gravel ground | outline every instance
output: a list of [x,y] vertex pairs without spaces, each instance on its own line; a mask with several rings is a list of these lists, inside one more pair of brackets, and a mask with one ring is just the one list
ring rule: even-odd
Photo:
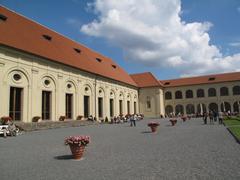
[[[203,125],[201,119],[194,119],[183,122],[179,120],[175,127],[171,127],[167,119],[155,120],[161,123],[157,133],[150,133],[147,123],[151,120],[144,120],[137,123],[137,127],[130,127],[129,124],[103,125],[96,125],[79,127],[45,130],[26,133],[17,137],[0,138],[0,180],[60,180],[64,179],[73,180],[79,179],[86,180],[154,180],[196,180],[200,179],[207,180],[240,180],[240,147],[223,125]],[[85,151],[83,159],[79,160],[71,160],[69,147],[64,145],[64,137],[71,135],[78,135],[76,134],[91,135],[91,142]]]

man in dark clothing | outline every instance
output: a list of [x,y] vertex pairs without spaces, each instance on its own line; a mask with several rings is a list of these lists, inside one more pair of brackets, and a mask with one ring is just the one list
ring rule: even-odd
[[217,122],[218,113],[215,111],[213,111],[214,121],[215,122]]
[[207,119],[208,115],[207,112],[204,112],[203,116],[204,124],[207,124]]

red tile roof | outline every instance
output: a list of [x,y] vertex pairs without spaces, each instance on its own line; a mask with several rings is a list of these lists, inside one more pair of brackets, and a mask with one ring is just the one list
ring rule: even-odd
[[[1,14],[7,17],[6,21],[2,21],[0,18],[0,45],[11,47],[25,52],[45,58],[49,60],[67,65],[76,68],[92,73],[109,78],[125,83],[130,85],[137,86],[128,73],[114,62],[114,61],[96,52],[53,31],[35,22],[24,17],[1,6],[0,7],[0,14]],[[47,34],[46,38],[51,38],[51,40],[47,40],[42,36]],[[98,58],[102,60],[101,63],[95,59]],[[74,48],[79,49],[74,51]]]
[[205,84],[209,84],[225,82],[238,81],[240,80],[240,72],[235,72],[231,73],[215,74],[202,76],[194,77],[182,78],[178,79],[164,80],[159,80],[163,85],[165,87],[170,87],[185,86],[194,85]]
[[162,85],[154,76],[151,72],[144,72],[146,73],[132,74],[130,75],[134,81],[135,81],[138,86],[139,87],[143,88],[144,87],[153,87],[162,86]]

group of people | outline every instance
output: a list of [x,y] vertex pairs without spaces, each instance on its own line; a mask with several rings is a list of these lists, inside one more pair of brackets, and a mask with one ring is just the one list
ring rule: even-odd
[[223,119],[224,113],[220,111],[220,112],[213,111],[209,111],[209,113],[205,112],[203,114],[203,118],[204,124],[207,124],[207,121],[209,117],[209,122],[210,124],[214,124],[215,121],[216,123],[218,119],[219,124],[222,124],[223,123]]
[[122,115],[116,116],[112,118],[111,119],[111,123],[117,123],[115,124],[122,123],[130,122],[131,127],[132,126],[136,126],[136,121],[141,120],[142,120],[144,116],[141,114],[129,114],[124,116]]
[[18,129],[14,123],[13,121],[7,121],[6,123],[7,127],[5,129],[5,127],[2,129],[4,138],[7,138],[7,135],[14,136],[16,136],[19,130]]

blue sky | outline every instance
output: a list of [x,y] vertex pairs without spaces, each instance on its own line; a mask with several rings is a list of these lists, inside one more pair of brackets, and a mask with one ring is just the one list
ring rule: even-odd
[[[150,71],[160,79],[166,79],[177,78],[181,76],[228,72],[240,70],[240,0],[173,0],[170,4],[168,1],[160,0],[158,4],[155,0],[151,1],[137,0],[129,5],[129,1],[120,1],[115,4],[108,0],[99,1],[73,0],[50,0],[0,0],[1,4],[58,32],[91,48],[104,55],[113,59],[129,73],[136,73]],[[128,9],[133,9],[133,13],[129,12]]]

